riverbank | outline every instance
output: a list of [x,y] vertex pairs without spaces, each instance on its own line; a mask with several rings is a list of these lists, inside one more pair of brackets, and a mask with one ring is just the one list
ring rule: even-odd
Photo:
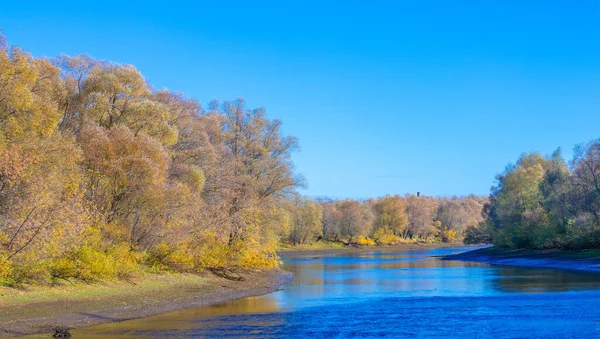
[[277,252],[280,254],[297,254],[302,253],[307,255],[318,254],[347,253],[364,253],[376,251],[379,252],[396,252],[420,250],[427,250],[439,248],[469,247],[471,245],[465,245],[461,243],[427,243],[416,242],[412,243],[405,243],[394,245],[359,246],[348,245],[344,246],[334,243],[331,245],[326,243],[325,245],[318,246],[291,246],[282,248]]
[[4,287],[0,287],[0,337],[20,336],[29,334],[51,332],[54,326],[65,326],[71,328],[85,327],[98,324],[152,316],[185,308],[198,307],[221,303],[227,301],[266,294],[278,290],[292,279],[292,275],[281,270],[246,270],[239,273],[243,280],[239,281],[225,278],[212,273],[165,275],[150,274],[131,282],[109,282],[93,284],[76,283],[72,284],[65,282],[59,286],[47,287],[30,287],[25,290]]
[[577,251],[555,250],[540,250],[508,249],[494,247],[490,247],[472,251],[444,256],[442,260],[458,260],[462,261],[486,263],[496,265],[503,265],[525,267],[561,269],[594,272],[600,272],[600,250],[587,250]]

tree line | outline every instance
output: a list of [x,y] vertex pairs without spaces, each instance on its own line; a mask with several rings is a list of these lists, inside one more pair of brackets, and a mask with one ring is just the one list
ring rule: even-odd
[[362,201],[349,199],[339,200],[322,199],[318,200],[297,198],[291,205],[290,210],[293,217],[287,242],[294,244],[308,244],[323,240],[359,245],[389,245],[416,241],[429,242],[455,242],[463,239],[468,227],[474,227],[483,221],[482,210],[488,199],[478,196],[439,198],[408,194],[403,197],[396,195],[390,195],[377,199],[373,198]]
[[545,157],[536,152],[522,155],[515,164],[508,166],[503,173],[497,176],[497,183],[492,187],[489,202],[484,209],[485,221],[478,227],[470,229],[466,239],[467,243],[490,242],[503,247],[545,249],[575,249],[600,248],[600,139],[575,146],[573,159],[568,163],[564,160],[559,149],[549,156]]
[[237,267],[272,267],[278,264],[275,250],[281,235],[280,225],[288,218],[283,207],[303,180],[294,174],[290,156],[298,147],[295,137],[281,135],[281,121],[267,119],[264,109],[249,109],[243,100],[212,102],[204,109],[197,102],[177,93],[153,89],[135,67],[96,60],[88,56],[60,56],[54,59],[36,58],[2,40],[0,48],[0,280],[23,281],[73,277],[86,280],[129,276],[143,269],[171,269],[184,271],[227,265]]
[[392,196],[364,201],[317,201],[301,197],[296,190],[305,184],[302,176],[295,174],[291,156],[299,147],[296,138],[281,134],[281,121],[267,118],[265,109],[249,109],[242,99],[210,103],[205,107],[181,94],[153,88],[135,67],[97,60],[85,55],[36,58],[17,47],[12,47],[0,36],[0,284],[9,285],[74,278],[88,281],[128,278],[145,271],[195,271],[214,268],[270,268],[278,265],[277,249],[281,242],[303,244],[325,239],[355,244],[390,244],[410,240],[452,241],[463,236],[466,227],[477,223],[484,200],[476,197],[439,199],[411,196]]

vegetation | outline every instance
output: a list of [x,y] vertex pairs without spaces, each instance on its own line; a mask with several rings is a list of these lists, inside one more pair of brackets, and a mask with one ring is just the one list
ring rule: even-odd
[[264,109],[248,109],[242,99],[209,103],[206,109],[182,94],[153,89],[135,67],[96,60],[88,56],[60,56],[54,59],[36,58],[0,39],[0,285],[18,285],[24,283],[46,283],[59,279],[90,281],[131,278],[145,271],[169,271],[188,272],[220,268],[269,268],[278,265],[277,248],[281,242],[308,246],[322,240],[367,246],[415,241],[453,241],[462,238],[467,227],[477,225],[485,199],[474,197],[445,199],[408,195],[367,200],[316,201],[298,196],[295,189],[303,185],[303,178],[294,174],[290,155],[298,148],[297,139],[281,134],[281,121],[267,119]]
[[[313,228],[302,227],[303,233],[301,240],[296,236],[291,236],[284,240],[292,244],[309,244],[317,241],[336,242],[361,246],[380,245],[391,245],[412,242],[453,242],[462,240],[468,227],[474,227],[483,221],[482,209],[487,199],[475,196],[444,198],[438,198],[412,195],[408,194],[404,197],[396,195],[362,201],[346,199],[342,200],[320,200],[312,215]],[[293,223],[291,235],[297,234],[301,230],[296,230],[298,223]],[[318,214],[322,214],[322,219],[317,218]]]
[[210,103],[206,111],[197,102],[166,90],[153,90],[135,67],[94,60],[87,56],[62,56],[52,60],[34,58],[18,48],[10,48],[4,41],[0,50],[0,281],[5,284],[73,278],[89,281],[134,276],[144,269],[191,271],[216,266],[249,267],[272,267],[278,264],[275,251],[281,232],[279,225],[288,223],[284,206],[302,179],[293,175],[290,155],[297,147],[296,139],[280,134],[281,121],[267,119],[263,109],[247,109],[243,100]]
[[468,229],[466,242],[477,242],[488,240],[499,246],[515,248],[547,249],[551,248],[566,249],[600,248],[600,140],[595,140],[575,147],[573,160],[568,165],[563,159],[559,150],[547,158],[537,153],[526,154],[520,157],[516,164],[508,166],[504,172],[497,177],[497,183],[492,189],[489,204],[483,209],[487,220],[478,227]]

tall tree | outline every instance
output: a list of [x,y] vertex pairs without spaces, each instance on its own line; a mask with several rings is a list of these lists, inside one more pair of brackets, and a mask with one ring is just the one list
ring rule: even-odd
[[407,205],[405,200],[399,196],[387,196],[376,201],[374,205],[375,219],[374,230],[382,229],[391,231],[395,236],[401,236],[405,231],[409,223],[408,216],[406,213],[406,209]]

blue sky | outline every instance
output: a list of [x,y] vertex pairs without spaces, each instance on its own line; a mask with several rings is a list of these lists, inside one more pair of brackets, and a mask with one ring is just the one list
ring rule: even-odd
[[488,194],[495,176],[524,152],[535,151],[548,154],[560,146],[569,159],[574,144],[600,137],[600,1],[430,1],[317,1],[307,0],[262,2],[208,1],[181,2],[87,1],[35,1],[3,3],[0,12],[0,26],[9,41],[39,56],[88,53],[97,58],[136,65],[154,86],[179,91],[202,102],[244,97],[251,106],[266,106],[269,117],[283,120],[285,133],[298,136],[303,150],[293,157],[298,171],[308,178],[307,195],[358,198],[419,191],[428,195]]

